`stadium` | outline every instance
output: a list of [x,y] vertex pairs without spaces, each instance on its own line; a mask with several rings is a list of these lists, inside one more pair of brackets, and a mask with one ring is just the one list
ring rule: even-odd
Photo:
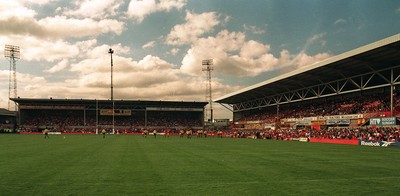
[[[393,36],[248,87],[213,100],[229,108],[233,108],[233,122],[224,130],[205,129],[204,109],[208,102],[113,100],[11,98],[18,105],[18,112],[0,111],[3,130],[16,129],[18,134],[4,134],[0,137],[2,148],[0,152],[2,167],[0,171],[7,180],[0,185],[0,190],[7,195],[230,195],[314,195],[318,194],[329,195],[390,195],[400,188],[398,166],[400,162],[399,124],[397,118],[400,114],[400,33]],[[192,138],[185,134],[177,136],[181,130],[209,131]],[[143,137],[144,130],[155,131],[154,137]],[[43,139],[42,130],[50,130],[49,139]],[[103,138],[97,135],[104,129],[108,134]],[[160,138],[158,133],[172,133],[170,137],[165,135]]]
[[57,99],[36,99],[12,98],[12,100],[18,104],[19,112],[18,119],[20,132],[24,133],[41,132],[45,129],[49,129],[53,132],[61,132],[70,134],[77,133],[87,133],[91,134],[98,133],[99,129],[106,129],[111,133],[119,132],[130,133],[140,133],[145,129],[173,130],[175,132],[181,129],[203,129],[204,124],[204,106],[208,103],[204,102],[142,101],[122,100],[85,100],[81,99],[77,100]]
[[348,141],[349,144],[358,144],[357,139],[390,142],[398,142],[399,140],[397,116],[399,112],[399,91],[398,87],[400,76],[399,58],[400,34],[393,36],[347,52],[323,61],[257,84],[219,98],[215,101],[222,104],[228,104],[233,107],[234,117],[234,126],[238,131],[245,130],[272,130],[265,133],[270,137],[278,137],[282,139],[290,139],[294,137],[297,139],[301,136],[311,137],[311,141],[316,141],[332,143],[343,143],[342,139],[354,139],[354,141]]
[[[226,137],[246,137],[277,138],[284,140],[299,139],[304,136],[314,141],[320,141],[337,142],[342,143],[342,139],[351,139],[348,143],[357,144],[359,139],[366,140],[393,142],[399,142],[399,135],[396,128],[398,123],[396,117],[399,113],[400,103],[397,87],[400,83],[399,34],[338,55],[323,61],[226,95],[213,101],[230,106],[233,110],[233,122],[229,129],[223,130]],[[18,113],[14,119],[10,118],[10,113],[3,113],[3,123],[8,122],[8,128],[17,127],[20,133],[40,133],[45,129],[59,133],[97,133],[101,129],[107,129],[111,133],[120,132],[141,134],[144,129],[163,131],[168,130],[178,134],[178,130],[186,129],[200,130],[205,129],[204,109],[208,102],[117,100],[53,99],[43,99],[21,98],[11,98],[18,106]],[[378,126],[379,129],[370,130]],[[391,127],[387,129],[382,127]]]

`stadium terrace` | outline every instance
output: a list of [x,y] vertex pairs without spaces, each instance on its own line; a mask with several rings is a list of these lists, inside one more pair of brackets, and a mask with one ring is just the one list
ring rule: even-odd
[[[293,130],[305,130],[310,137],[324,136],[328,138],[339,138],[344,132],[349,133],[353,137],[362,133],[353,134],[355,130],[359,131],[359,127],[369,127],[361,129],[365,131],[376,140],[375,136],[383,133],[382,127],[393,127],[388,129],[392,136],[397,134],[398,141],[398,119],[400,108],[400,33],[387,38],[344,53],[322,61],[245,88],[213,100],[228,108],[232,108],[234,123],[231,128],[236,132],[251,131],[263,133],[272,138],[281,138],[293,134]],[[334,133],[331,130],[342,130]],[[277,130],[277,132],[269,132],[269,130]],[[315,131],[322,131],[316,135]],[[296,135],[301,133],[294,131]]]
[[[17,122],[20,132],[34,132],[41,133],[42,130],[49,129],[53,132],[76,133],[97,133],[102,129],[106,129],[110,132],[126,132],[124,133],[138,132],[144,129],[203,129],[204,117],[204,107],[208,102],[159,101],[150,101],[114,100],[114,114],[112,109],[113,105],[112,101],[108,100],[67,99],[40,99],[18,98],[11,99],[18,104],[19,113]],[[113,124],[115,124],[115,130],[113,130]]]

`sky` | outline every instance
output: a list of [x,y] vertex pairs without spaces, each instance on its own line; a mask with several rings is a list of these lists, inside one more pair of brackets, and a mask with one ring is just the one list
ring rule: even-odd
[[[0,108],[8,108],[10,63],[4,56],[4,46],[8,44],[20,47],[20,58],[17,62],[17,89],[19,97],[24,98],[110,99],[110,47],[114,50],[113,58],[114,62],[113,71],[114,99],[135,100],[191,101],[206,101],[206,77],[202,69],[201,61],[205,59],[213,59],[212,84],[212,95],[214,99],[249,86],[345,52],[388,37],[400,33],[400,0],[338,0],[334,1],[316,0],[109,0],[0,0],[0,99]],[[214,118],[232,118],[232,113],[218,104],[214,104]]]

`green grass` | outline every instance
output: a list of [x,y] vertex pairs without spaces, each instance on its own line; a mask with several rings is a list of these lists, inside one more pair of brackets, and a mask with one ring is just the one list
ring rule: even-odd
[[0,195],[396,195],[400,189],[400,149],[358,146],[244,139],[194,138],[190,140],[177,137],[159,138],[123,135],[119,136],[110,135],[103,139],[99,136],[81,135],[63,137],[52,135],[46,141],[42,135],[0,135]]

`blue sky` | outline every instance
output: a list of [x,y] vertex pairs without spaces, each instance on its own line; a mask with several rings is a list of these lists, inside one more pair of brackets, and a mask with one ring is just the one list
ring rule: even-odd
[[[6,43],[21,47],[21,59],[17,62],[18,96],[33,98],[73,98],[106,99],[110,98],[110,58],[107,52],[110,47],[114,49],[114,98],[120,99],[205,101],[205,76],[201,69],[201,60],[210,58],[214,59],[213,85],[213,97],[216,98],[248,86],[362,46],[375,41],[400,33],[400,2],[396,0],[339,0],[335,1],[315,0],[166,0],[75,0],[69,1],[51,0],[2,0],[0,4],[0,53]],[[7,108],[9,63],[3,56],[0,60],[0,107]],[[230,118],[230,113],[217,106],[215,118]]]

